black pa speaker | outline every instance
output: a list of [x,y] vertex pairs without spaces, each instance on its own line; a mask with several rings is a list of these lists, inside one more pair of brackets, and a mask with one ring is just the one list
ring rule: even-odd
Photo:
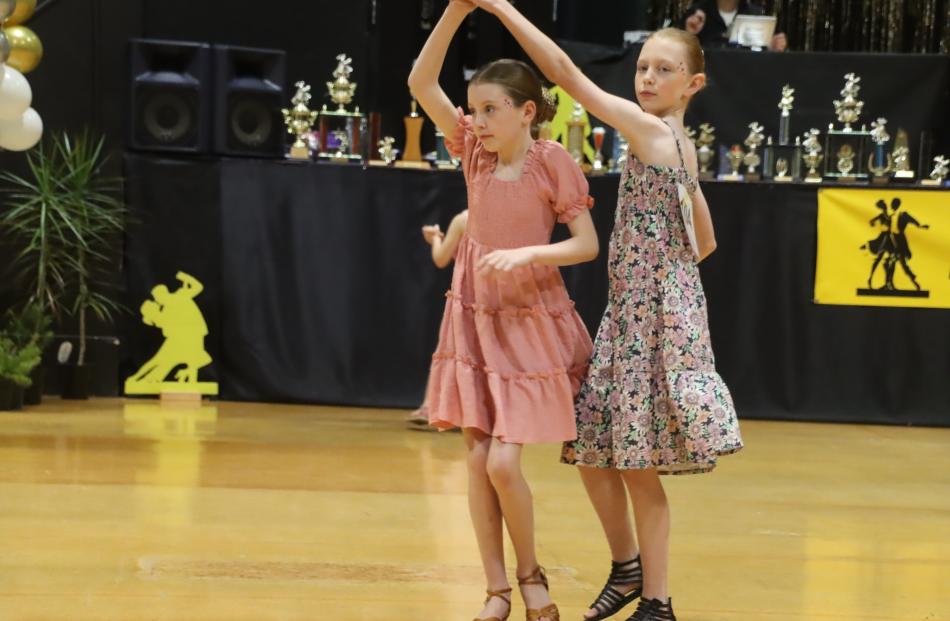
[[211,146],[210,112],[211,108],[211,49],[209,44],[133,38],[130,42],[131,104],[129,145],[132,149],[187,153],[207,153]]
[[285,70],[286,60],[284,51],[216,45],[213,50],[215,77],[214,110],[214,151],[222,155],[268,157],[284,157],[285,132],[281,109],[284,103]]

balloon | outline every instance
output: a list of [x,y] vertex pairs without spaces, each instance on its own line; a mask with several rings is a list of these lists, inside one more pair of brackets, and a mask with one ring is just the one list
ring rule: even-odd
[[0,71],[0,120],[14,121],[20,118],[29,107],[32,101],[32,90],[26,78],[19,72],[10,66],[1,66]]
[[[15,0],[15,10],[8,20],[6,26],[11,26],[26,23],[33,15],[37,4],[36,0]],[[0,0],[1,4],[9,0]]]
[[2,22],[10,17],[14,12],[17,4],[15,0],[0,0],[0,22]]
[[11,50],[9,40],[4,32],[0,30],[0,65],[6,62],[9,56]]
[[43,55],[43,46],[38,36],[31,30],[24,26],[14,26],[3,29],[9,41],[11,49],[7,64],[25,74],[33,70],[39,63]]
[[40,116],[34,109],[30,108],[17,121],[0,121],[0,147],[12,151],[25,151],[38,144],[43,132],[43,124]]

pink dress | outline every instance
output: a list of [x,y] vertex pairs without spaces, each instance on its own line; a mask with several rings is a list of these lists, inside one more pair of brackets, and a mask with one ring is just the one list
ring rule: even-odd
[[529,149],[519,181],[504,181],[493,176],[497,155],[486,150],[473,133],[471,118],[459,111],[460,119],[454,136],[446,143],[453,155],[460,158],[468,189],[469,218],[467,228],[458,248],[451,287],[447,297],[437,350],[433,356],[427,396],[430,424],[442,429],[457,427],[474,428],[503,441],[517,444],[567,441],[576,439],[574,398],[585,375],[593,343],[567,292],[558,267],[535,264],[485,278],[477,273],[477,261],[494,250],[549,244],[555,222],[568,223],[593,204],[585,177],[564,148],[556,142],[539,140]]

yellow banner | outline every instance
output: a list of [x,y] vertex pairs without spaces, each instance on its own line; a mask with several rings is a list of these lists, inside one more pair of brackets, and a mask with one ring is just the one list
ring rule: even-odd
[[878,189],[820,189],[818,195],[818,235],[814,299],[819,304],[950,308],[950,192],[903,189],[899,187],[885,187]]

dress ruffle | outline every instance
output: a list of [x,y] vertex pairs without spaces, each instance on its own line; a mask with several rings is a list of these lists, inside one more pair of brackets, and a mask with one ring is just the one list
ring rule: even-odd
[[586,329],[567,294],[557,268],[549,266],[529,266],[484,279],[472,273],[478,260],[493,250],[465,235],[460,243],[452,290],[448,292],[437,351],[433,356],[427,399],[431,424],[439,428],[469,427],[511,443],[557,442],[575,439],[574,398],[585,375],[592,344]]

